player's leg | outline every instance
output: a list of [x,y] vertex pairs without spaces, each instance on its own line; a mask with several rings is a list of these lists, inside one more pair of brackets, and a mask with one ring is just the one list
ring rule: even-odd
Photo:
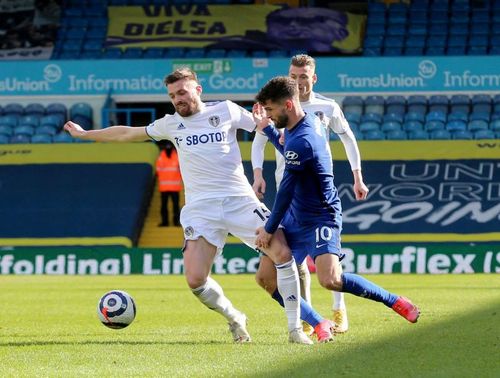
[[[259,267],[256,273],[256,282],[265,290],[270,294],[272,298],[278,302],[284,308],[284,302],[280,293],[277,289],[277,278],[276,267],[270,258],[263,254],[260,259]],[[325,319],[311,307],[304,298],[301,298],[300,305],[300,319],[311,328],[312,325],[312,331],[308,331],[303,327],[304,332],[309,335],[314,331],[314,327]]]
[[209,276],[213,262],[217,254],[217,248],[202,237],[196,240],[190,240],[186,241],[186,246],[184,250],[184,263],[185,275],[187,282],[193,293],[206,307],[219,313],[227,319],[234,341],[239,343],[252,341],[246,329],[246,316],[242,313],[235,309],[230,301],[224,294],[222,287],[213,279]]
[[183,251],[185,276],[188,284],[195,296],[208,308],[222,314],[227,320],[235,342],[247,342],[251,340],[246,328],[246,316],[235,308],[226,296],[218,283],[209,276],[215,258],[222,249],[227,233],[222,220],[222,213],[216,210],[221,208],[221,200],[206,200],[201,203],[191,203],[183,207],[181,214],[181,222],[183,226],[186,243]]
[[416,322],[419,315],[419,310],[408,299],[401,297],[386,290],[372,282],[356,274],[348,273],[342,273],[340,266],[339,256],[335,254],[325,253],[316,257],[315,262],[316,262],[317,274],[320,285],[330,290],[345,292],[368,299],[383,303],[411,322]]
[[173,222],[174,226],[179,226],[180,224],[180,202],[179,198],[180,194],[179,192],[171,192],[171,196],[173,203]]
[[[310,289],[311,282],[311,278],[306,259],[302,263],[297,265],[299,276],[299,282],[300,286],[301,296],[310,306],[311,304],[311,287]],[[314,331],[314,327],[307,322],[303,320],[302,325],[304,331],[307,335],[311,335]]]
[[[332,305],[334,328],[335,333],[343,333],[347,332],[348,328],[348,323],[347,312],[344,297],[344,292],[334,291],[333,290],[332,295],[333,302]],[[339,269],[342,273],[342,267],[339,263]]]
[[[300,292],[298,280],[298,274],[296,265],[282,231],[278,230],[273,236],[269,248],[264,249],[264,253],[273,261],[276,269],[276,287],[284,301],[284,307],[288,322],[288,327],[290,335],[289,341],[294,343],[311,344],[312,342],[302,331],[300,320]],[[265,224],[269,211],[255,196],[246,196],[244,197],[234,197],[227,199],[224,203],[224,217],[229,230],[234,235],[251,247],[255,249],[255,230]]]

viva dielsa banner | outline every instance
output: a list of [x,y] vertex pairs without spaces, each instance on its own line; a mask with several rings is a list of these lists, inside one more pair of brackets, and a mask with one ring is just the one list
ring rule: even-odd
[[219,49],[254,49],[276,50],[302,49],[313,52],[355,52],[361,48],[361,33],[365,20],[365,16],[323,8],[284,8],[274,5],[227,5],[183,4],[184,5],[108,7],[109,21],[108,33],[106,47],[205,47]]

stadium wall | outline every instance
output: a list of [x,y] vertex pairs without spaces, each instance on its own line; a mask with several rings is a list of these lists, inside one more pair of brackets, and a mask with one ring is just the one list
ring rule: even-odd
[[39,246],[120,245],[130,247],[136,244],[141,229],[154,181],[154,165],[159,150],[153,143],[120,144],[103,144],[83,143],[79,144],[43,145],[5,145],[0,148],[0,246]]

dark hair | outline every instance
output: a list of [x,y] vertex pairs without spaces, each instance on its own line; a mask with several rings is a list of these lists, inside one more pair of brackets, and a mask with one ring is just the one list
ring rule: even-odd
[[172,84],[180,80],[186,79],[193,80],[198,83],[198,81],[196,73],[189,68],[187,67],[182,67],[177,69],[165,77],[164,81],[165,85]]
[[294,56],[291,59],[291,65],[298,67],[301,67],[310,66],[315,69],[316,64],[314,58],[308,55],[304,54],[299,54]]
[[297,85],[294,79],[284,76],[279,76],[271,79],[263,86],[259,92],[256,97],[256,101],[264,105],[268,101],[276,103],[280,102],[284,100],[294,98],[297,94]]

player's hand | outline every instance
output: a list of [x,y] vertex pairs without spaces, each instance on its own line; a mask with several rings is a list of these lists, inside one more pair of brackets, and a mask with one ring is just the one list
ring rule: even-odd
[[259,177],[257,178],[255,178],[252,187],[258,199],[262,200],[264,197],[264,196],[266,189],[266,183],[264,179],[265,178]]
[[253,118],[259,132],[263,133],[263,129],[269,125],[269,120],[267,116],[267,114],[263,106],[258,103],[256,103],[255,105],[254,103],[252,110]]
[[356,182],[353,187],[354,193],[357,201],[358,200],[365,200],[367,197],[369,190],[367,186],[362,181],[360,182]]
[[256,246],[259,248],[269,248],[270,244],[273,234],[270,234],[265,231],[264,227],[259,227],[256,231],[256,236],[257,234],[256,241]]
[[285,140],[284,132],[280,131],[280,135],[279,142],[280,145],[284,146]]
[[71,136],[76,138],[80,138],[84,136],[86,132],[80,125],[71,121],[68,121],[64,126],[64,130],[65,130],[70,133]]

